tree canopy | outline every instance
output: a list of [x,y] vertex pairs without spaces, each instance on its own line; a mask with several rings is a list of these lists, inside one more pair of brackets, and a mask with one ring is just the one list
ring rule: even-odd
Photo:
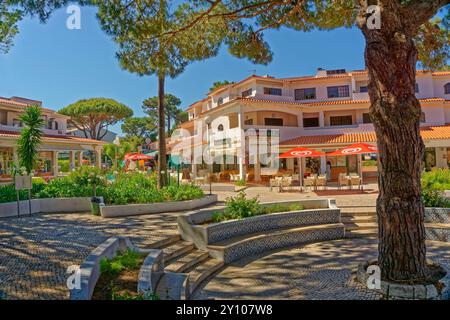
[[223,81],[218,81],[214,82],[212,86],[209,89],[210,92],[215,90],[223,86],[231,84],[233,84],[236,82],[232,81],[225,80]]
[[[181,104],[181,100],[173,94],[164,94],[164,105],[166,120],[167,130],[170,131],[173,123],[179,122],[179,118],[182,112],[182,111],[179,107]],[[143,111],[157,124],[158,124],[158,99],[160,99],[157,96],[145,99],[142,104]]]
[[157,125],[153,122],[151,118],[147,117],[131,117],[126,119],[125,119],[121,127],[122,131],[128,136],[135,136],[143,138],[151,137],[155,133]]
[[113,125],[133,115],[133,111],[128,107],[112,99],[102,98],[93,98],[80,100],[58,111],[60,113],[71,117],[70,122],[73,126],[83,132],[86,138],[91,138],[97,140],[101,140],[106,134],[109,126]]

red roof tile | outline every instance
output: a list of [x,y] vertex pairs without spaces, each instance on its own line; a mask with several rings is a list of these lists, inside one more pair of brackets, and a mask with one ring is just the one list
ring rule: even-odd
[[[376,135],[374,131],[368,132],[359,132],[339,134],[329,135],[302,136],[284,141],[279,144],[283,145],[295,146],[329,144],[348,144],[360,142],[376,142]],[[441,126],[425,127],[421,128],[421,135],[424,140],[435,140],[450,139],[450,125]]]
[[[104,144],[105,142],[92,139],[89,139],[72,136],[66,135],[43,135],[44,141],[66,142],[81,142],[99,144]],[[20,132],[10,131],[0,130],[0,138],[3,137],[14,138],[18,138],[20,134]]]

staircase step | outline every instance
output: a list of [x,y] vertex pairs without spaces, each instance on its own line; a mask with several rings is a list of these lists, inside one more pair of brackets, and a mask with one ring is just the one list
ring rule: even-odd
[[204,261],[209,257],[208,252],[204,251],[196,250],[194,250],[176,260],[171,263],[166,265],[165,271],[183,273],[183,272],[187,272],[194,266]]
[[377,220],[376,216],[344,216],[342,217],[341,218],[341,222],[345,224],[350,223],[376,223],[377,221]]
[[341,210],[341,216],[344,217],[348,217],[348,216],[352,217],[359,216],[371,216],[375,217],[377,216],[376,212],[371,212],[363,211],[353,212],[345,211]]
[[219,269],[224,265],[224,262],[217,259],[211,258],[207,258],[207,259],[194,268],[189,274],[189,278],[190,292],[191,296],[201,283]]
[[159,299],[164,300],[183,300],[187,299],[186,294],[188,282],[187,281],[188,275],[180,273],[165,272],[161,277],[157,284],[155,292]]
[[148,246],[148,248],[155,249],[160,249],[160,248],[168,246],[181,240],[181,239],[180,235],[173,235],[171,236],[166,236],[162,237],[159,239],[155,239],[155,242]]
[[366,230],[346,230],[346,238],[352,238],[371,237],[377,237],[378,235],[378,230],[376,229],[368,229]]
[[373,223],[359,223],[345,224],[345,227],[346,231],[359,230],[368,230],[377,229],[379,224],[371,222]]
[[162,248],[164,255],[164,259],[165,263],[167,263],[172,260],[184,254],[193,250],[195,245],[191,242],[185,241],[178,241],[174,243],[173,243],[166,247]]

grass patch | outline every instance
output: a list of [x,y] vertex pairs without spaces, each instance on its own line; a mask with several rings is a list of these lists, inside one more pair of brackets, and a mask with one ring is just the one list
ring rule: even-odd
[[140,268],[145,258],[145,255],[129,249],[119,253],[112,259],[102,259],[100,263],[100,270],[101,274],[93,293],[92,300],[159,300],[158,296],[152,293],[137,293],[137,285]]

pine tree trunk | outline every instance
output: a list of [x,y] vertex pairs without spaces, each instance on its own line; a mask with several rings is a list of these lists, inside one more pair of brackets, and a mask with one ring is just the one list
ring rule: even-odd
[[401,22],[401,13],[394,8],[390,8],[381,20],[382,24],[380,30],[369,30],[361,27],[366,40],[365,60],[369,75],[370,114],[375,128],[379,153],[379,195],[377,201],[377,211],[379,231],[378,264],[381,269],[382,279],[391,280],[422,279],[427,277],[426,253],[424,219],[424,207],[421,200],[421,177],[424,146],[420,133],[421,106],[415,95],[417,51],[413,39],[413,34]]
[[165,127],[165,111],[164,104],[165,76],[159,76],[158,79],[158,161],[158,187],[159,189],[166,186],[167,167],[166,150]]

